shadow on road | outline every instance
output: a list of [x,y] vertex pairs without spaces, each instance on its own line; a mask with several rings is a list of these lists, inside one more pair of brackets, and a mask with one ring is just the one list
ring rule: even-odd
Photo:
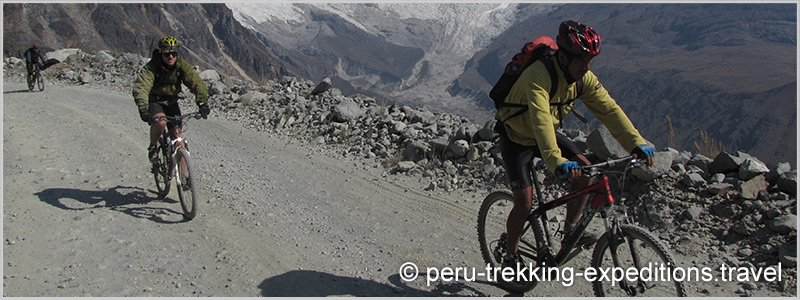
[[160,223],[177,223],[185,221],[171,221],[165,220],[157,215],[165,213],[175,214],[180,215],[181,213],[171,209],[160,207],[149,207],[141,205],[156,201],[162,201],[176,203],[178,202],[174,200],[160,199],[149,196],[154,191],[145,191],[143,188],[122,186],[118,186],[104,190],[86,190],[66,188],[50,188],[34,194],[40,198],[40,200],[56,207],[67,210],[79,210],[105,208],[124,213],[134,217],[148,219]]
[[34,92],[27,89],[21,89],[23,90],[8,91],[4,91],[3,94],[21,93]]
[[[445,296],[464,296],[463,292],[472,292],[468,295],[476,295],[482,297],[488,297],[485,294],[467,285],[463,282],[445,283],[438,282],[430,291],[417,289],[406,285],[397,273],[388,278],[391,285],[371,280],[337,275],[311,270],[295,270],[266,279],[259,286],[262,296],[271,297],[283,297],[287,296],[298,297],[354,296],[363,297],[387,296],[396,297],[403,296],[422,297]],[[416,279],[424,284],[425,280],[422,276]],[[473,282],[492,285],[490,282]]]

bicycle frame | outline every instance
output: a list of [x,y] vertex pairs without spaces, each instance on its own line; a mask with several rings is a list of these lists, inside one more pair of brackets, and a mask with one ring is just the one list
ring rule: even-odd
[[[539,204],[527,217],[528,222],[523,231],[522,236],[533,226],[541,227],[533,230],[536,244],[535,246],[521,239],[520,242],[535,250],[536,256],[520,251],[521,255],[534,259],[543,254],[549,261],[557,266],[562,265],[579,253],[582,249],[573,249],[595,215],[599,211],[605,220],[606,231],[611,233],[613,224],[609,221],[609,209],[616,204],[611,193],[608,175],[603,174],[596,183],[577,191],[575,191],[551,201],[545,202],[541,190],[541,183],[537,180],[533,180],[535,186]],[[547,212],[551,210],[588,195],[591,197],[584,212],[576,227],[565,237],[560,250],[554,256],[549,249],[552,244],[551,237],[546,226]],[[612,162],[608,162],[602,165],[616,163],[625,159]]]
[[[174,158],[178,151],[182,148],[189,152],[188,145],[188,140],[182,136],[182,132],[178,132],[177,128],[172,128],[175,132],[175,139],[171,138],[172,135],[167,127],[163,132],[162,137],[165,143],[163,147],[166,147],[166,152],[170,155],[165,155],[166,163],[168,167],[168,177],[172,178],[175,174],[177,163]],[[197,113],[191,113],[180,116],[173,117],[165,116],[155,118],[156,121],[160,120],[165,120],[169,123],[176,123],[186,118],[193,117],[198,117]]]

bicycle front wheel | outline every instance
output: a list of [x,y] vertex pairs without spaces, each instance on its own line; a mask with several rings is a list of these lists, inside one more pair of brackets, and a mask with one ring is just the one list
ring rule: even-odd
[[178,176],[176,176],[176,186],[184,215],[184,219],[191,220],[196,216],[197,210],[197,195],[195,182],[191,172],[192,168],[190,163],[189,154],[186,149],[179,149],[179,150],[176,156],[176,169]]
[[[594,249],[591,265],[601,274],[600,269],[619,270],[617,275],[624,273],[627,274],[628,269],[635,268],[637,276],[609,276],[593,281],[593,289],[596,296],[600,297],[609,296],[613,297],[640,296],[672,297],[676,296],[685,297],[686,291],[682,281],[675,279],[676,275],[687,276],[686,272],[673,272],[677,266],[674,258],[664,245],[648,231],[638,226],[623,224],[617,234],[604,234],[598,241]],[[606,274],[612,274],[611,270]]]
[[39,91],[43,91],[45,86],[44,79],[42,75],[40,73],[37,77],[37,84]]
[[[502,258],[506,250],[506,222],[510,212],[513,207],[513,197],[508,191],[499,191],[490,194],[483,201],[479,213],[477,229],[480,246],[480,250],[485,262],[493,268],[500,268],[502,265]],[[505,281],[501,278],[497,278],[498,284],[503,288],[511,292],[522,293],[526,292],[534,288],[538,282],[536,281]],[[527,252],[534,253],[532,249],[527,249],[525,245],[534,245],[536,244],[524,240],[524,234],[520,242],[519,253]],[[522,255],[523,262],[526,266],[530,263],[537,264],[528,257]]]

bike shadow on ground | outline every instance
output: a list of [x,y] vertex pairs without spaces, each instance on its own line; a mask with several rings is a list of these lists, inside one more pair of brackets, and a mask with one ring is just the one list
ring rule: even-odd
[[174,221],[168,220],[163,217],[164,214],[181,215],[181,212],[168,208],[146,206],[146,204],[156,201],[162,202],[177,203],[178,201],[167,199],[160,199],[149,195],[156,193],[151,190],[147,190],[137,187],[122,186],[121,185],[104,190],[85,190],[69,188],[50,188],[34,194],[42,201],[54,206],[65,210],[108,209],[124,213],[133,217],[147,219],[159,223],[176,223],[185,222],[182,218],[178,221]]
[[[464,281],[445,283],[439,282],[433,283],[430,290],[419,289],[410,286],[397,274],[392,275],[387,278],[391,284],[382,283],[372,280],[338,275],[310,270],[295,270],[266,279],[258,286],[261,290],[261,295],[267,297],[322,297],[333,296],[348,297],[352,296],[361,297],[430,297],[453,296],[470,296],[489,297],[486,294],[468,285]],[[426,280],[424,273],[420,273],[418,278],[414,281],[424,287]],[[482,281],[474,281],[469,284],[481,284],[494,285],[493,283]]]
[[33,92],[32,90],[26,89],[21,89],[23,90],[7,91],[3,91],[3,94],[21,93]]

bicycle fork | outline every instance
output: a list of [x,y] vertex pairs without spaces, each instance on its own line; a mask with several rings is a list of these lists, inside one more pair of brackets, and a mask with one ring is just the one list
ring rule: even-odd
[[[631,266],[624,266],[621,261],[618,255],[619,245],[627,245],[629,251],[632,259],[634,268],[641,271],[641,260],[635,245],[632,240],[626,240],[626,237],[619,225],[618,211],[613,211],[609,212],[613,206],[602,209],[601,213],[605,224],[608,242],[608,250],[612,260],[614,267],[626,269]],[[635,296],[645,291],[648,286],[640,277],[632,287],[625,279],[618,282],[620,288],[630,296]]]

